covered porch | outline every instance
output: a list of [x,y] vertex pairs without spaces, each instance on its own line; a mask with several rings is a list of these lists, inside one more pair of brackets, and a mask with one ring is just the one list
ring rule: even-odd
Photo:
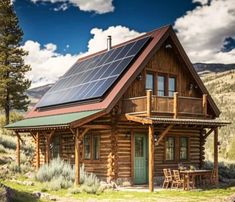
[[[214,162],[215,180],[215,184],[218,184],[218,144],[219,146],[218,137],[218,129],[223,126],[229,124],[228,122],[215,119],[201,118],[177,118],[177,108],[176,106],[174,110],[175,114],[172,118],[170,117],[160,117],[155,115],[152,111],[152,100],[151,91],[147,91],[147,103],[146,114],[143,115],[128,113],[125,115],[127,120],[138,123],[142,125],[146,125],[148,129],[148,185],[149,191],[154,191],[154,177],[159,174],[159,170],[163,170],[165,168],[173,167],[178,169],[178,164],[182,162],[186,164],[190,163],[194,164],[195,162],[193,160],[185,161],[180,161],[179,152],[178,153],[179,147],[179,143],[174,146],[174,161],[171,162],[165,159],[158,160],[159,153],[162,153],[162,150],[165,150],[163,140],[167,137],[169,132],[176,130],[180,133],[195,130],[199,131],[197,136],[198,141],[197,143],[191,142],[189,145],[188,143],[189,155],[193,156],[198,159],[197,168],[201,169],[203,165],[205,150],[204,145],[208,136],[213,134],[214,138]],[[197,137],[193,137],[192,140],[193,140]],[[198,147],[197,152],[195,147]],[[184,137],[188,137],[185,134]],[[175,102],[175,107],[177,104]],[[204,114],[206,115],[206,110]]]

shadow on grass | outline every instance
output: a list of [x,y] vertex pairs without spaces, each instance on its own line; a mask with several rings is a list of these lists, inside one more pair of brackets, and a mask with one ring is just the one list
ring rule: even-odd
[[38,202],[40,201],[39,198],[38,198],[34,195],[30,193],[16,190],[12,189],[7,193],[9,199],[11,199],[8,201],[17,202]]

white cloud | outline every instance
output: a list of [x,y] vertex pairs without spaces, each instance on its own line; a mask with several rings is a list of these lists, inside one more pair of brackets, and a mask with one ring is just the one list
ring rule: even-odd
[[233,49],[228,52],[223,52],[221,51],[226,43],[225,39],[229,37],[235,39],[235,5],[234,0],[211,0],[208,4],[208,0],[193,0],[193,2],[198,2],[202,3],[193,10],[188,12],[183,16],[177,19],[175,23],[174,27],[178,32],[178,36],[190,58],[193,62],[226,63],[235,63],[235,49]]
[[[32,80],[32,87],[39,86],[54,82],[68,70],[75,62],[79,57],[101,50],[106,49],[106,44],[107,36],[111,34],[113,41],[113,45],[129,40],[142,34],[123,26],[112,26],[105,30],[95,28],[90,31],[93,36],[88,43],[88,51],[83,54],[79,53],[74,55],[68,54],[63,55],[57,52],[57,47],[54,43],[49,43],[43,46],[37,42],[29,40],[24,43],[23,48],[24,50],[28,51],[29,55],[25,57],[25,63],[31,65],[32,71],[28,73],[28,77]],[[69,45],[66,45],[66,48],[69,48]]]
[[112,3],[113,0],[30,0],[34,3],[41,2],[57,3],[61,3],[58,7],[53,10],[57,11],[61,10],[65,10],[70,6],[68,5],[72,5],[79,8],[81,11],[85,11],[89,12],[93,11],[98,14],[102,14],[115,11],[114,10],[114,7]]
[[208,4],[208,0],[193,0],[193,3],[200,3],[202,5]]
[[112,36],[112,45],[115,45],[121,43],[139,36],[144,33],[140,33],[134,30],[130,30],[130,29],[124,26],[119,25],[117,26],[112,26],[105,30],[97,28],[93,28],[90,33],[94,36],[89,40],[88,45],[88,53],[92,53],[98,51],[98,50],[102,50],[107,48],[107,36],[110,35]]
[[56,45],[51,43],[47,44],[43,47],[37,42],[29,40],[27,41],[26,41],[22,48],[27,51],[28,51],[29,55],[25,57],[25,62],[26,64],[30,64],[32,69],[27,75],[30,80],[32,80],[32,87],[34,87],[54,82],[57,80],[59,76],[63,75],[68,68],[77,60],[78,56],[79,55],[73,55],[69,54],[63,55],[56,52],[57,48]]

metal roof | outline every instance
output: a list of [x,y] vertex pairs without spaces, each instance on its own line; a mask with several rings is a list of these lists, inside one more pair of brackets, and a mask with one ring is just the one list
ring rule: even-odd
[[153,121],[153,124],[165,124],[163,123],[169,124],[173,124],[188,125],[192,125],[213,126],[224,126],[232,123],[230,122],[218,119],[184,119],[180,118],[176,119],[172,118],[167,118],[151,117],[147,117],[144,119],[148,119]]
[[9,124],[10,125],[5,126],[5,128],[10,129],[31,128],[40,127],[42,127],[69,126],[69,124],[73,122],[87,117],[95,114],[101,111],[102,110],[90,110],[92,111],[87,111],[72,113],[63,114],[48,116],[41,117],[29,118]]

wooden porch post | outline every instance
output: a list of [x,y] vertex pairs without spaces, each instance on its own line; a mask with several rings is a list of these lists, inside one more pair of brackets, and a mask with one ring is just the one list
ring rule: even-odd
[[16,148],[16,152],[17,164],[19,168],[20,166],[20,138],[18,132],[16,132],[17,140]]
[[79,133],[79,129],[77,129],[75,135],[75,185],[79,185],[80,183],[80,146]]
[[51,139],[55,131],[53,129],[53,132],[52,130],[48,136],[46,134],[46,163],[49,164],[50,160],[50,145]]
[[152,90],[147,90],[147,94],[146,92],[147,96],[147,116],[150,117],[151,116],[152,106]]
[[149,139],[148,137],[149,145],[149,191],[152,192],[154,191],[154,127],[153,125],[149,125]]
[[178,114],[178,92],[174,92],[174,106],[173,110],[174,114],[174,118],[177,118]]
[[205,116],[207,116],[207,94],[203,94],[203,104],[202,102],[203,114]]
[[217,186],[219,181],[218,174],[218,129],[217,127],[214,131],[214,169],[216,177],[215,182],[215,183]]
[[36,135],[36,170],[38,170],[40,166],[40,139],[39,132],[37,132]]

